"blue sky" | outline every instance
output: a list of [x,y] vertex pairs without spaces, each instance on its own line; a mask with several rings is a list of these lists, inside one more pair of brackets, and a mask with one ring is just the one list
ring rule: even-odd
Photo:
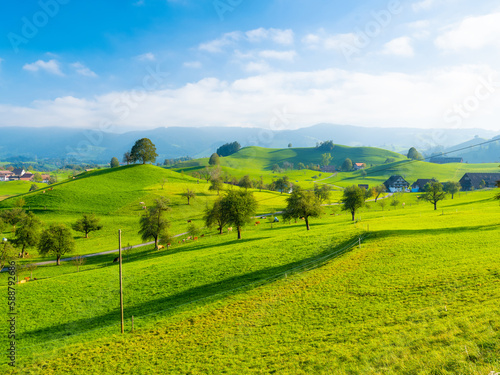
[[106,1],[43,0],[5,3],[0,19],[0,126],[59,126],[97,129],[119,132],[168,126],[255,126],[274,129],[297,128],[323,122],[365,126],[443,128],[476,127],[499,131],[500,99],[500,41],[500,8],[495,1],[484,0],[480,3],[462,0],[366,1],[272,0],[112,0]]

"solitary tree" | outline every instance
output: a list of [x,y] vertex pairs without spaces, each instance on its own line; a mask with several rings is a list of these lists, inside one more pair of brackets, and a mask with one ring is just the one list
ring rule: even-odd
[[217,191],[217,195],[220,195],[220,190],[224,189],[223,188],[224,183],[223,183],[221,178],[215,178],[210,180],[210,184],[211,184],[209,188],[210,191]]
[[326,153],[322,154],[321,164],[324,166],[328,166],[329,165],[331,160],[332,160],[332,157],[330,153]]
[[387,189],[385,185],[381,184],[373,188],[373,192],[372,196],[375,196],[375,201],[376,203],[378,199],[382,193],[386,192]]
[[355,219],[355,214],[358,209],[364,206],[365,202],[365,190],[355,185],[353,185],[344,189],[343,196],[340,201],[343,203],[342,210],[351,212],[353,222]]
[[288,148],[292,148],[293,147],[291,142],[290,144],[289,142],[288,147]]
[[158,249],[159,240],[164,237],[166,238],[170,237],[168,233],[168,229],[170,225],[169,221],[164,217],[164,213],[170,209],[168,205],[170,201],[163,197],[156,200],[154,206],[149,207],[145,215],[140,220],[140,228],[139,233],[143,241],[146,241],[153,238],[155,242],[155,249]]
[[110,166],[111,168],[115,168],[120,166],[119,160],[115,157],[113,157],[110,162]]
[[346,158],[343,163],[342,166],[342,170],[346,172],[349,171],[351,171],[353,167],[353,164],[351,160],[352,159]]
[[303,162],[299,162],[297,166],[298,169],[301,170],[306,169],[306,167],[304,163]]
[[195,198],[196,196],[195,191],[188,188],[186,188],[186,189],[182,194],[183,197],[187,198],[188,205],[190,205],[190,200]]
[[415,147],[411,147],[408,152],[407,157],[412,160],[423,160],[423,156],[417,151]]
[[430,182],[432,183],[427,183],[425,186],[425,193],[418,198],[429,202],[433,204],[434,206],[434,210],[437,210],[437,203],[442,200],[444,200],[446,196],[446,192],[444,191],[443,190],[443,185],[439,182]]
[[72,261],[73,265],[75,265],[77,268],[77,272],[79,272],[79,268],[85,264],[86,260],[86,258],[80,255],[75,255],[77,256],[73,257],[71,261]]
[[42,176],[39,172],[35,172],[37,173],[34,173],[33,180],[35,182],[42,182],[43,180]]
[[446,193],[451,194],[452,199],[454,199],[454,195],[460,191],[461,190],[461,186],[459,182],[458,182],[448,181],[450,182],[445,182],[443,185],[443,189]]
[[16,226],[21,220],[25,215],[25,210],[19,207],[15,207],[17,208],[12,208],[12,209],[1,212],[1,215],[4,221],[9,224],[13,226],[13,227],[15,231]]
[[206,208],[204,218],[206,226],[210,228],[216,224],[220,234],[222,234],[224,227],[228,224],[229,220],[229,216],[227,211],[223,210],[221,202],[222,198],[219,198],[214,204],[212,208]]
[[241,230],[243,226],[251,221],[252,216],[254,216],[257,208],[257,203],[252,193],[245,190],[231,190],[221,199],[221,209],[224,210],[228,217],[228,225],[233,225],[236,227],[238,234],[238,239],[241,239]]
[[36,184],[32,184],[29,190],[31,192],[37,190],[38,190],[38,186]]
[[220,159],[218,154],[217,153],[213,153],[210,157],[209,161],[209,165],[214,166],[219,165],[220,163]]
[[49,177],[48,184],[49,185],[50,185],[54,184],[58,182],[57,177],[58,176],[52,175]]
[[325,201],[329,201],[330,197],[331,190],[332,190],[330,186],[326,184],[322,185],[315,184],[314,189],[314,193],[321,203],[324,203]]
[[28,212],[19,222],[19,226],[16,230],[15,234],[15,238],[13,241],[14,246],[21,249],[21,257],[24,258],[26,249],[34,247],[37,245],[40,238],[41,221],[31,212]]
[[154,144],[152,143],[150,139],[146,138],[142,138],[135,143],[131,150],[131,158],[134,163],[138,161],[142,162],[143,165],[147,162],[151,162],[154,163],[157,157],[156,148]]
[[84,233],[86,238],[88,238],[88,234],[93,231],[97,231],[102,229],[102,225],[100,223],[100,219],[98,218],[93,214],[83,214],[82,218],[78,220],[72,227],[75,231]]
[[310,230],[309,221],[309,217],[317,217],[321,215],[322,211],[321,203],[317,196],[312,192],[303,190],[298,185],[287,199],[287,207],[283,214],[283,219],[286,220],[304,218],[307,230]]
[[241,179],[240,180],[238,184],[239,186],[246,189],[254,187],[253,186],[253,184],[249,176],[250,175],[246,175]]
[[164,185],[168,182],[168,179],[167,178],[163,178],[160,183],[162,187],[162,191],[164,189]]
[[63,224],[58,224],[54,223],[47,229],[43,230],[38,246],[38,251],[43,256],[50,254],[55,255],[57,259],[56,263],[59,267],[61,257],[65,254],[74,251],[75,245],[71,231],[72,230]]
[[286,190],[290,188],[291,184],[289,180],[288,176],[284,176],[281,178],[277,179],[274,183],[275,188],[280,191],[281,195],[285,189]]
[[126,153],[125,151],[123,158],[123,162],[127,164],[128,165],[133,162],[133,157],[132,159],[131,153],[132,152],[128,151]]

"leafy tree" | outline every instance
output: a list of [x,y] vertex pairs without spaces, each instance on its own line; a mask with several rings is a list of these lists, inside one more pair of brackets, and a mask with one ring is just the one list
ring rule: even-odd
[[292,148],[292,143],[289,143],[288,146],[288,148]]
[[132,159],[131,153],[132,152],[128,151],[124,153],[122,161],[128,165],[133,162],[133,157]]
[[21,257],[24,258],[26,249],[31,248],[37,246],[40,236],[41,222],[32,212],[28,212],[23,216],[19,222],[19,226],[16,230],[15,234],[15,238],[13,241],[14,246],[21,249]]
[[17,252],[11,244],[7,242],[2,242],[4,243],[0,243],[0,270],[2,269],[9,264],[10,261],[15,260],[17,256]]
[[486,187],[486,183],[484,179],[482,180],[481,181],[479,185],[479,188],[482,189]]
[[376,203],[381,194],[383,194],[387,189],[385,185],[381,184],[373,188],[373,192],[372,196],[375,196],[375,201]]
[[389,157],[385,160],[384,164],[388,164],[396,162],[396,158],[392,157]]
[[352,159],[346,158],[343,163],[342,166],[342,170],[346,172],[349,171],[351,171],[353,168],[353,164],[351,160]]
[[251,221],[252,216],[254,216],[257,208],[257,203],[252,193],[245,190],[231,190],[221,199],[221,209],[224,211],[228,218],[228,225],[232,225],[236,227],[238,234],[238,239],[241,239],[241,230],[243,226]]
[[424,160],[423,156],[417,151],[415,147],[411,147],[408,152],[407,157],[412,160]]
[[201,229],[196,225],[193,223],[192,223],[188,226],[188,230],[187,232],[194,240],[194,237],[196,237],[201,233]]
[[75,231],[84,233],[86,238],[88,238],[88,234],[93,231],[97,231],[102,229],[102,225],[100,223],[100,219],[98,218],[93,214],[83,214],[82,218],[78,220],[72,227]]
[[332,157],[330,153],[326,153],[322,154],[321,164],[324,166],[328,166],[329,165],[331,160],[332,160]]
[[281,178],[277,179],[274,183],[274,185],[275,189],[280,191],[281,193],[282,194],[284,190],[286,190],[290,188],[291,184],[289,180],[288,176],[284,176]]
[[219,198],[214,204],[212,208],[207,208],[205,211],[204,219],[206,226],[210,228],[217,224],[219,232],[222,235],[224,227],[228,224],[229,220],[229,216],[227,212],[223,210],[221,202],[222,198]]
[[298,169],[301,170],[306,169],[306,167],[304,163],[300,162],[299,162],[297,166]]
[[442,200],[444,200],[446,196],[446,192],[443,191],[443,185],[439,182],[434,182],[430,183],[427,183],[425,187],[425,193],[418,198],[429,202],[433,204],[434,206],[434,210],[437,210],[437,203]]
[[35,182],[42,182],[43,180],[42,175],[38,172],[37,171],[34,175],[33,180]]
[[23,198],[20,198],[15,201],[14,206],[18,208],[22,208],[24,207],[26,202],[25,201]]
[[380,207],[381,205],[381,207],[383,211],[385,207],[387,202],[386,201],[385,199],[381,199],[379,202]]
[[38,252],[43,256],[50,254],[55,255],[57,259],[57,264],[59,267],[61,258],[64,254],[73,252],[75,248],[75,243],[72,234],[71,229],[66,226],[67,225],[54,223],[48,228],[43,231],[38,245]]
[[147,162],[151,162],[154,163],[157,157],[156,148],[154,144],[152,143],[150,139],[146,138],[142,138],[135,143],[131,150],[131,157],[133,162],[141,161],[143,165]]
[[329,152],[333,150],[334,148],[334,144],[332,140],[328,140],[330,141],[326,141],[318,143],[317,142],[316,148],[320,150],[321,151],[325,151]]
[[274,164],[272,168],[273,173],[281,173],[281,169],[279,165],[278,164]]
[[241,149],[241,145],[237,142],[236,141],[234,142],[225,144],[217,149],[216,154],[220,156],[221,157],[229,156],[237,152]]
[[170,210],[169,204],[169,200],[163,197],[155,200],[155,205],[149,208],[144,216],[141,217],[140,222],[140,228],[139,233],[143,241],[146,241],[153,238],[155,242],[155,249],[158,249],[159,241],[169,237],[168,229],[171,223],[164,217],[164,213]]
[[324,201],[329,201],[330,197],[331,190],[332,190],[330,186],[326,184],[320,186],[317,184],[315,184],[314,189],[314,193],[315,195],[321,203],[326,202]]
[[21,208],[20,207],[16,207],[9,210],[3,211],[1,214],[4,221],[9,224],[13,226],[15,230],[16,226],[21,220],[24,216],[25,215],[25,211]]
[[307,230],[310,230],[309,221],[309,217],[319,217],[322,212],[321,202],[317,196],[312,192],[303,190],[298,185],[287,199],[287,207],[283,214],[283,218],[287,221],[293,219],[304,218]]
[[115,168],[120,166],[119,160],[115,157],[113,157],[110,162],[110,166],[111,168]]
[[459,182],[448,181],[443,184],[443,189],[446,193],[451,194],[452,199],[454,199],[454,195],[460,191],[461,190],[461,186]]
[[38,186],[36,184],[32,184],[29,190],[31,192],[37,190],[38,190]]
[[254,186],[261,192],[264,187],[263,177],[262,174],[259,178],[259,180],[257,180],[254,182]]
[[253,186],[252,182],[249,176],[250,175],[246,175],[239,181],[238,185],[243,188],[248,189],[248,188],[252,188]]
[[217,191],[217,195],[220,195],[220,190],[222,190],[224,185],[221,178],[215,178],[210,180],[210,184],[211,184],[209,188],[210,191]]
[[57,177],[58,176],[52,175],[49,177],[48,184],[49,185],[50,185],[54,184],[58,182]]
[[186,189],[182,194],[183,197],[187,198],[188,205],[190,205],[190,200],[195,198],[196,196],[195,191],[188,188],[186,188]]
[[209,161],[209,165],[214,166],[219,165],[220,163],[220,159],[218,154],[217,153],[213,153],[210,157]]
[[163,178],[160,183],[162,187],[162,190],[164,190],[164,186],[168,181],[168,179],[167,178]]
[[355,214],[358,209],[364,206],[365,202],[365,190],[355,185],[345,188],[341,200],[342,204],[343,202],[342,210],[351,212],[353,222],[355,219]]

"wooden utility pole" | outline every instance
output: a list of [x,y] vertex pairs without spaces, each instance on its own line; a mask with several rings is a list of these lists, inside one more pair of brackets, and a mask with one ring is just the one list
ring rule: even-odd
[[120,300],[121,320],[121,332],[123,335],[124,331],[124,318],[123,297],[123,293],[122,272],[122,256],[121,235],[121,230],[119,230],[119,272],[120,292]]

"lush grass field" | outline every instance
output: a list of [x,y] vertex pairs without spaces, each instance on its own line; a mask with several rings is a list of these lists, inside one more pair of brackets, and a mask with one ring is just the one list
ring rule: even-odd
[[[417,202],[415,193],[398,198],[407,205],[381,207],[379,203],[372,203],[357,216],[361,220],[353,224],[347,214],[339,215],[339,207],[326,207],[323,218],[311,220],[312,230],[307,232],[303,223],[250,226],[239,242],[235,234],[215,235],[159,252],[146,249],[130,251],[124,264],[126,335],[119,335],[118,266],[110,264],[111,256],[93,257],[78,274],[72,265],[39,267],[33,275],[41,280],[17,286],[18,308],[20,312],[18,330],[18,369],[13,371],[4,365],[5,372],[24,374],[99,373],[171,373],[394,374],[487,374],[500,369],[500,252],[499,205],[492,190],[459,195],[440,203],[436,212],[429,203]],[[361,247],[349,246],[368,230]],[[0,275],[1,289],[5,295],[6,275]],[[131,316],[135,318],[135,333],[129,333]],[[278,206],[281,196],[277,195],[269,201]],[[127,211],[118,202],[113,209]],[[7,347],[3,336],[0,346]]]
[[[29,192],[30,187],[32,186],[33,182],[25,181],[11,181],[7,182],[0,182],[0,200],[6,199],[10,197]],[[37,183],[36,185],[42,188],[48,185]]]

